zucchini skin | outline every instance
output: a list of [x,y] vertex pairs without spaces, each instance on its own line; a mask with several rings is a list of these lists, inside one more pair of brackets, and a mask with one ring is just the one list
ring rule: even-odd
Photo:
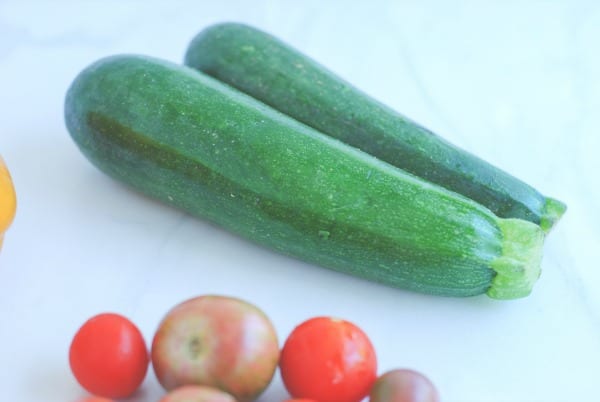
[[272,36],[249,26],[235,23],[221,23],[203,30],[191,41],[185,56],[185,64],[202,71],[244,92],[294,118],[322,132],[358,148],[408,172],[472,199],[485,206],[500,217],[524,219],[540,225],[547,233],[567,209],[564,203],[544,196],[527,184],[481,159],[449,143],[432,132],[366,95],[324,67]]
[[[485,293],[496,298],[526,297],[539,274],[543,236],[538,226],[525,221],[499,219],[487,209],[469,199],[412,176],[357,149],[316,131],[209,77],[186,67],[143,56],[121,55],[99,60],[81,72],[68,90],[65,102],[65,121],[69,133],[84,155],[102,171],[142,192],[271,249],[319,265],[388,285],[430,294],[449,296],[470,296]],[[509,281],[495,286],[500,279]],[[518,279],[510,278],[516,271]]]

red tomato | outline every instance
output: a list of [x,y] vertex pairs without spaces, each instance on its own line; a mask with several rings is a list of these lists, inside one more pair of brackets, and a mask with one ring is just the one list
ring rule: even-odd
[[75,377],[82,387],[92,394],[104,397],[118,399],[130,396],[141,384],[147,372],[149,360],[147,347],[140,331],[131,321],[121,315],[110,313],[105,313],[96,316],[85,322],[75,335],[70,347],[69,356],[70,367]]
[[322,402],[358,402],[368,394],[376,378],[377,361],[374,349],[367,335],[355,325],[347,321],[325,317],[316,317],[304,322],[294,329],[286,341],[282,350],[280,362],[281,375],[286,388],[293,398],[313,399]]
[[413,370],[405,369],[397,369],[385,373],[377,379],[370,392],[370,402],[439,402],[439,396],[436,389],[429,379],[422,374]]

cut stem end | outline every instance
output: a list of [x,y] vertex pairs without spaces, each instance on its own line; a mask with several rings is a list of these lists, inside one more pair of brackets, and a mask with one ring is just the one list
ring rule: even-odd
[[540,226],[543,230],[545,234],[548,234],[552,228],[558,221],[566,211],[567,207],[564,203],[558,200],[551,198],[547,198],[543,211],[540,223]]
[[496,273],[491,286],[487,292],[488,296],[495,299],[514,299],[528,296],[541,273],[541,263],[544,238],[544,231],[536,225],[527,221],[512,219],[499,219],[499,225],[503,239],[501,256],[492,262],[491,266]]

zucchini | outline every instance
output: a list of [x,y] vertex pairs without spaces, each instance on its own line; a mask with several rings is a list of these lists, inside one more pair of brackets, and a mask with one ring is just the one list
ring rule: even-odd
[[493,298],[507,299],[526,296],[539,276],[544,234],[538,226],[523,220],[498,218],[486,208],[467,198],[415,177],[357,149],[316,131],[240,92],[190,68],[143,56],[121,55],[99,60],[81,72],[68,90],[65,102],[65,123],[73,139],[85,156],[102,171],[146,194],[276,251],[319,265],[388,285],[436,295],[468,296],[486,293]]
[[472,199],[485,206],[500,217],[524,219],[540,225],[547,233],[567,208],[562,202],[542,195],[532,187],[481,159],[449,143],[427,129],[371,98],[306,56],[293,49],[272,36],[248,26],[235,23],[223,23],[205,29],[192,40],[185,55],[185,64],[202,71],[232,86],[310,126],[415,175]]

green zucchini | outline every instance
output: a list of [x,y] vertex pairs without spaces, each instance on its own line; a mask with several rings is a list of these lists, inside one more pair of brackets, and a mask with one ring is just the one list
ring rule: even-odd
[[276,251],[319,265],[388,285],[436,295],[465,296],[487,293],[490,297],[503,299],[527,296],[539,275],[544,232],[536,225],[523,220],[498,218],[486,208],[467,198],[415,177],[344,143],[316,131],[238,91],[190,68],[143,56],[120,55],[100,60],[81,72],[68,90],[65,102],[65,123],[73,139],[85,156],[102,171],[146,194]]
[[564,212],[567,207],[560,201],[544,196],[530,186],[479,158],[454,146],[425,128],[364,94],[319,64],[270,35],[248,26],[235,23],[223,23],[205,29],[192,40],[185,55],[185,64],[202,71],[238,89],[296,119],[322,132],[360,149],[406,171],[472,199],[485,206],[500,217],[524,219],[540,225],[547,233]]

